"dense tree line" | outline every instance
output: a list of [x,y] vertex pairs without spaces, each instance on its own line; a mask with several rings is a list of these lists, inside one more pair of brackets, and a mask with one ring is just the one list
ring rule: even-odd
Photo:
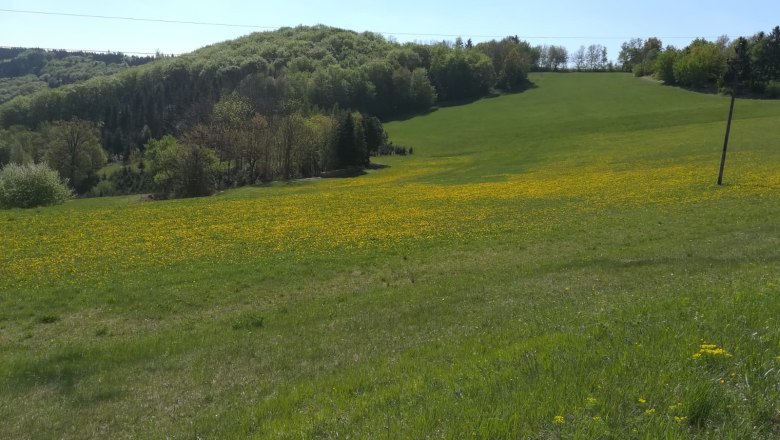
[[111,75],[131,67],[148,63],[158,58],[153,56],[130,56],[120,53],[92,53],[80,51],[76,52],[71,51],[17,48],[0,48],[0,104],[18,96],[28,95],[45,88],[54,88],[87,80],[93,77]]
[[[14,133],[4,150],[9,159],[36,156],[41,147],[29,147],[28,142],[51,145],[35,137],[48,137],[51,129],[78,121],[91,123],[98,140],[110,157],[139,161],[150,145],[159,152],[158,143],[167,135],[166,153],[157,157],[177,157],[167,163],[187,164],[191,159],[214,171],[205,173],[199,178],[214,178],[218,187],[272,180],[312,176],[333,168],[366,165],[370,154],[407,150],[389,144],[377,118],[426,109],[440,101],[479,97],[495,89],[512,90],[523,86],[537,57],[535,50],[515,37],[476,44],[458,41],[429,44],[396,44],[375,33],[358,33],[322,26],[289,28],[255,34],[204,48],[187,55],[160,59],[130,69],[57,88],[46,87],[28,96],[20,96],[0,106],[0,128]],[[8,70],[46,75],[48,65],[63,71],[76,55],[61,57],[43,66],[38,52],[7,53]],[[108,192],[108,179],[100,180],[101,193]],[[191,192],[168,188],[164,190],[180,195]],[[125,175],[153,172],[127,169]],[[74,176],[74,181],[88,182],[85,176]],[[126,177],[135,186],[143,179]],[[165,181],[156,171],[154,181]]]
[[126,154],[142,145],[144,126],[155,139],[165,134],[178,135],[181,128],[195,121],[202,121],[223,95],[237,92],[246,97],[259,114],[270,116],[289,108],[327,111],[335,105],[383,117],[430,107],[438,101],[480,96],[494,87],[511,88],[522,83],[535,60],[528,45],[513,38],[498,42],[482,43],[471,48],[444,43],[430,45],[393,43],[374,33],[358,33],[321,26],[315,26],[259,33],[201,49],[191,54],[163,60],[70,86],[40,91],[30,96],[18,98],[0,107],[0,127],[21,126],[33,128],[46,121],[65,120],[73,117],[102,123],[101,133],[103,145],[113,154]]
[[29,130],[18,127],[8,130],[0,130],[0,166],[8,163],[25,165],[45,163],[57,172],[80,194],[99,195],[115,195],[145,191],[167,196],[186,197],[211,194],[218,189],[277,180],[316,176],[327,170],[365,167],[372,155],[387,154],[395,151],[378,118],[335,108],[326,114],[296,111],[267,118],[256,112],[246,98],[235,92],[219,100],[206,119],[184,129],[179,137],[166,135],[159,139],[148,138],[142,150],[133,151],[128,165],[110,175],[99,175],[98,171],[106,164],[106,154],[99,141],[99,129],[95,123],[77,119],[42,124],[38,130]]
[[672,46],[662,47],[661,41],[654,37],[647,40],[635,39],[624,44],[619,58],[624,70],[633,71],[636,76],[652,75],[668,84],[674,84],[697,89],[726,90],[732,88],[735,82],[738,89],[742,91],[756,94],[765,94],[769,85],[780,80],[780,27],[776,27],[769,33],[760,32],[749,38],[739,38],[733,42],[724,36],[712,42],[699,38],[681,50]]

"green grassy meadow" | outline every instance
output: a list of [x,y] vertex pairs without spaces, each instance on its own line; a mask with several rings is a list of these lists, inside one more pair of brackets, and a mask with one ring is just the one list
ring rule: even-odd
[[0,438],[777,438],[780,428],[780,101],[737,100],[724,187],[716,183],[729,98],[688,92],[624,74],[534,74],[535,88],[386,124],[393,142],[414,147],[414,156],[379,158],[389,167],[352,179],[310,180],[234,190],[209,198],[144,203],[132,197],[75,200],[58,207],[0,212]]

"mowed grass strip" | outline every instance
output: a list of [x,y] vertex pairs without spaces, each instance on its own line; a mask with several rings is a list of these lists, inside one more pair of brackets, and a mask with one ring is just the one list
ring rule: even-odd
[[691,93],[620,74],[533,75],[537,88],[386,125],[395,142],[415,147],[415,156],[382,159],[391,166],[355,179],[301,182],[232,191],[210,198],[139,204],[134,197],[75,201],[51,209],[0,211],[0,286],[0,437],[155,437],[360,438],[675,437],[770,438],[780,434],[780,329],[776,316],[780,306],[780,151],[780,102],[738,100],[724,188],[715,185],[728,99]]

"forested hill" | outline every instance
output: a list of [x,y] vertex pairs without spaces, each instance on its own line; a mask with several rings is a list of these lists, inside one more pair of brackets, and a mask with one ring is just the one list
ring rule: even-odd
[[0,48],[0,104],[8,101],[15,97],[31,94],[49,88],[54,88],[90,79],[97,76],[111,75],[131,67],[145,64],[154,60],[155,56],[133,56],[120,53],[98,53],[78,51],[54,50],[47,50],[36,48]]
[[528,44],[514,37],[473,45],[459,41],[454,44],[396,44],[375,33],[360,33],[322,26],[289,28],[254,34],[203,48],[187,55],[157,60],[151,63],[64,87],[41,90],[0,105],[0,128],[18,126],[35,129],[44,122],[76,118],[100,123],[103,146],[111,153],[124,154],[142,146],[149,136],[158,138],[165,134],[175,135],[207,119],[220,99],[235,92],[247,100],[256,112],[267,116],[300,112],[330,112],[335,106],[381,116],[427,108],[438,101],[481,96],[493,88],[510,89],[524,84],[528,72],[538,56]]

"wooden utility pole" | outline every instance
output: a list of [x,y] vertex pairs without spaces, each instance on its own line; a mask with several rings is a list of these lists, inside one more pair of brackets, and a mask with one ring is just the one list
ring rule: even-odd
[[744,76],[749,70],[750,65],[747,56],[747,41],[740,37],[737,41],[735,49],[735,56],[728,60],[727,77],[731,79],[732,83],[731,90],[731,99],[727,125],[725,135],[719,174],[717,184],[722,185],[726,156],[736,96],[740,77]]
[[723,177],[729,137],[732,120],[735,101],[736,93],[736,84],[732,89],[730,106],[728,119],[724,142],[721,161],[719,174],[717,184],[722,186],[722,181]]

